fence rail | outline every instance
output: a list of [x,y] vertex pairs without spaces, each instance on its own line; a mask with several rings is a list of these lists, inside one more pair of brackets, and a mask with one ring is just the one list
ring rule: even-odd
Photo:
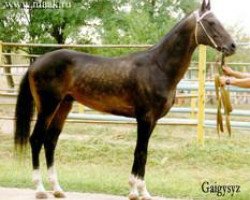
[[152,47],[152,45],[146,44],[139,44],[131,45],[121,44],[117,45],[109,44],[96,45],[90,44],[46,44],[28,43],[14,43],[2,42],[3,47],[4,46],[13,47],[42,47],[46,48],[50,47],[59,48],[113,48],[147,48]]
[[[206,92],[214,91],[214,85],[210,83],[205,83],[206,79],[205,76],[206,70],[204,70],[207,64],[212,65],[217,64],[214,62],[206,62],[206,50],[203,46],[200,47],[199,62],[195,61],[192,62],[192,67],[188,68],[191,70],[198,70],[198,77],[190,80],[181,81],[177,88],[180,91],[187,91],[189,94],[179,94],[177,98],[191,98],[191,103],[190,108],[172,108],[170,112],[177,113],[190,113],[197,119],[190,119],[164,118],[159,121],[160,124],[171,124],[192,125],[199,126],[198,131],[198,139],[201,144],[204,140],[204,126],[215,126],[215,121],[205,119],[205,114],[215,114],[217,110],[211,109],[205,109],[205,104]],[[143,49],[152,47],[152,45],[145,44],[131,45],[114,45],[110,44],[102,45],[94,45],[56,44],[43,44],[21,43],[9,43],[0,41],[0,69],[11,69],[13,68],[22,70],[29,67],[29,64],[3,64],[3,56],[20,56],[28,58],[33,57],[35,58],[41,56],[34,54],[30,55],[28,54],[4,53],[2,48],[9,47],[42,47],[46,48],[50,47],[59,48],[102,48],[113,49],[124,48]],[[92,122],[99,123],[134,123],[135,121],[131,119],[108,115],[98,115],[82,113],[75,114],[74,112],[69,114],[68,121],[92,123]],[[5,88],[0,88],[0,98],[16,98],[16,89]],[[0,76],[19,76],[23,74],[23,71],[21,72],[4,71]],[[248,122],[236,122],[232,122],[232,126],[246,128],[250,128],[250,125],[247,125]],[[233,116],[250,116],[247,111],[237,110],[233,112]],[[230,91],[235,92],[249,92],[250,90],[230,87]],[[237,63],[233,62],[229,65],[245,66],[249,67],[250,63]],[[197,104],[197,97],[198,99],[199,107]],[[200,85],[199,93],[197,92]],[[193,67],[198,65],[200,67]]]

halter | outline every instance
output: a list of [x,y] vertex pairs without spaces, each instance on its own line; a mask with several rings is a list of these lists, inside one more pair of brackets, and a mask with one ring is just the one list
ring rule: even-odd
[[213,12],[211,11],[207,11],[203,14],[200,17],[199,12],[197,9],[197,11],[193,11],[195,12],[193,13],[196,19],[195,35],[195,40],[197,45],[199,45],[198,40],[198,35],[197,37],[198,31],[198,23],[201,26],[206,35],[209,39],[211,43],[212,43],[215,48],[218,48],[218,46],[215,41],[208,33],[202,22],[203,18],[209,14]]

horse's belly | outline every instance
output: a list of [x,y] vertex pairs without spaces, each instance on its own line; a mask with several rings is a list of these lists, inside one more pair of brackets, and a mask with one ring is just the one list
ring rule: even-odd
[[134,117],[134,107],[125,97],[121,96],[109,96],[100,94],[100,95],[95,96],[83,95],[73,95],[76,100],[82,104],[88,107],[98,111],[119,115],[130,117]]

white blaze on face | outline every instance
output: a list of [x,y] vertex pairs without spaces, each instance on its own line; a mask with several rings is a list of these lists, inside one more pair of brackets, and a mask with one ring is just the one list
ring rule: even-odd
[[209,0],[205,0],[206,6],[209,4]]

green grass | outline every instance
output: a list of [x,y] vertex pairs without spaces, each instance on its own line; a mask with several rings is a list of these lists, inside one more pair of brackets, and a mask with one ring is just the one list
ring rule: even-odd
[[[243,131],[234,130],[234,136],[231,140],[225,135],[219,139],[216,134],[214,129],[207,129],[205,147],[198,145],[196,139],[196,130],[194,127],[170,126],[157,127],[150,141],[146,178],[148,189],[154,195],[169,197],[183,197],[197,199],[228,199],[247,200],[250,196],[250,135]],[[104,125],[71,124],[67,123],[57,148],[56,157],[59,179],[63,188],[67,191],[90,192],[106,193],[122,195],[127,195],[129,190],[128,181],[133,160],[133,154],[136,138],[135,126],[117,125],[118,126]],[[0,134],[0,186],[11,187],[33,187],[31,181],[31,164],[29,156],[19,163],[13,153],[12,136]],[[201,184],[206,180],[212,183],[216,182],[223,185],[236,185],[237,184],[241,186],[241,193],[232,198],[228,195],[224,198],[218,197],[214,194],[204,194],[201,190]],[[47,188],[48,187],[44,157],[41,153],[42,167]]]

